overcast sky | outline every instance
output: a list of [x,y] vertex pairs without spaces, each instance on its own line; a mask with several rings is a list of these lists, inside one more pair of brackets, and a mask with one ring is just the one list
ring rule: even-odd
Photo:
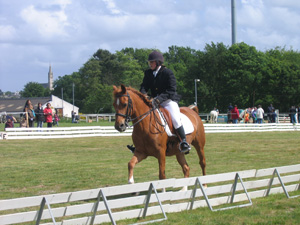
[[[187,47],[197,50],[203,50],[205,44],[223,42],[226,46],[231,46],[231,0],[0,0],[0,90],[5,91],[21,91],[28,82],[46,83],[50,63],[54,74],[54,79],[78,71],[89,58],[99,49],[106,49],[113,53],[127,47],[140,48],[157,48],[166,53],[171,45]],[[237,24],[237,42],[244,42],[255,47],[259,50],[264,51],[278,46],[300,51],[300,0],[236,0]]]

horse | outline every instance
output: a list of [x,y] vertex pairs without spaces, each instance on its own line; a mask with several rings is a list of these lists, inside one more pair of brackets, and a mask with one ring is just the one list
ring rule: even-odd
[[[128,123],[132,121],[133,130],[132,135],[132,139],[135,146],[134,154],[128,164],[128,183],[130,184],[134,183],[133,171],[136,164],[147,158],[148,156],[152,156],[158,159],[159,169],[159,179],[166,179],[165,170],[165,166],[166,156],[175,156],[182,169],[185,178],[189,177],[189,173],[190,169],[185,159],[185,155],[179,151],[179,139],[175,136],[169,137],[165,131],[159,119],[158,111],[153,108],[151,101],[143,94],[133,88],[121,85],[121,89],[113,85],[113,94],[114,100],[113,105],[116,113],[115,116],[115,129],[123,133],[129,125]],[[203,123],[198,114],[198,109],[196,105],[193,109],[184,106],[180,108],[181,113],[185,114],[191,121],[195,130],[186,136],[187,142],[195,147],[199,158],[199,163],[201,167],[203,176],[206,175],[206,164],[204,151],[205,139],[205,135]]]
[[215,110],[212,110],[210,113],[210,123],[217,123],[219,112]]

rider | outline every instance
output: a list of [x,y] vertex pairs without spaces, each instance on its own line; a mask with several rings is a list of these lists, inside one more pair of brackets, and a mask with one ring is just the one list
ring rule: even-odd
[[[188,153],[191,148],[190,147],[186,140],[185,132],[180,118],[180,112],[178,104],[180,97],[176,92],[176,79],[172,71],[168,69],[163,65],[164,59],[162,54],[158,51],[154,51],[148,55],[148,62],[150,69],[145,70],[143,81],[141,85],[140,92],[146,95],[149,89],[151,92],[149,96],[153,98],[152,105],[157,107],[160,105],[165,108],[170,112],[172,120],[173,125],[175,128],[177,133],[181,140],[180,145],[180,151],[184,153]],[[132,150],[130,145],[128,148]]]

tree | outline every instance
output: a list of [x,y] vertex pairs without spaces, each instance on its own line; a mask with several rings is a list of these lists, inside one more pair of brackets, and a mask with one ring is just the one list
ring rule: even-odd
[[54,81],[53,85],[54,89],[53,91],[53,95],[58,96],[58,97],[61,96],[62,90],[63,88],[63,99],[68,102],[71,103],[72,103],[73,95],[73,88],[72,86],[75,80],[75,73],[71,74],[73,75],[66,75],[62,77],[60,76]]
[[197,53],[195,50],[188,47],[184,47],[170,46],[168,52],[164,54],[165,62],[166,66],[172,70],[176,78],[177,82],[177,91],[182,97],[179,105],[191,105],[194,101],[194,88],[190,88],[194,86],[194,79],[196,79],[198,72],[195,72],[194,65],[196,64],[198,57]]
[[[45,97],[49,96],[50,92],[45,89],[42,85],[36,82],[30,82],[25,85],[23,90],[20,93],[21,96],[24,97],[28,97],[26,98],[33,97]],[[44,95],[47,94],[47,96]]]
[[127,54],[124,54],[121,50],[120,52],[116,52],[117,57],[119,62],[121,62],[123,66],[122,78],[120,79],[120,83],[126,85],[126,86],[130,86],[138,90],[140,89],[140,86],[142,82],[144,74],[140,64],[139,64],[137,59],[135,59],[133,55],[131,53]]
[[[254,46],[250,46],[245,43],[235,44],[229,47],[221,43],[206,44],[204,51],[196,50],[186,47],[170,46],[168,52],[163,53],[165,60],[165,65],[173,71],[177,81],[177,91],[181,96],[180,106],[193,104],[195,95],[194,82],[196,78],[202,80],[197,84],[198,100],[198,107],[200,112],[208,112],[216,106],[221,112],[226,112],[229,103],[237,104],[240,109],[260,104],[265,107],[271,103],[285,113],[291,105],[299,104],[300,94],[300,54],[296,51],[278,48],[269,50],[265,52],[258,51]],[[70,102],[72,101],[72,84],[75,83],[75,103],[83,113],[112,112],[112,85],[124,84],[139,89],[142,81],[144,72],[148,67],[147,61],[149,53],[154,49],[140,49],[126,48],[113,54],[106,50],[99,49],[77,72],[60,78],[54,82],[54,94],[61,96],[61,88],[64,88],[64,99]]]

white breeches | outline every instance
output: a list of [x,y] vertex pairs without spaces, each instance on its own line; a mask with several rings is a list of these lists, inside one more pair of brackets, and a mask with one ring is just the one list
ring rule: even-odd
[[173,125],[176,130],[178,128],[183,125],[182,124],[180,116],[180,111],[179,107],[177,103],[169,99],[170,100],[165,101],[161,103],[161,106],[166,109],[170,112]]

